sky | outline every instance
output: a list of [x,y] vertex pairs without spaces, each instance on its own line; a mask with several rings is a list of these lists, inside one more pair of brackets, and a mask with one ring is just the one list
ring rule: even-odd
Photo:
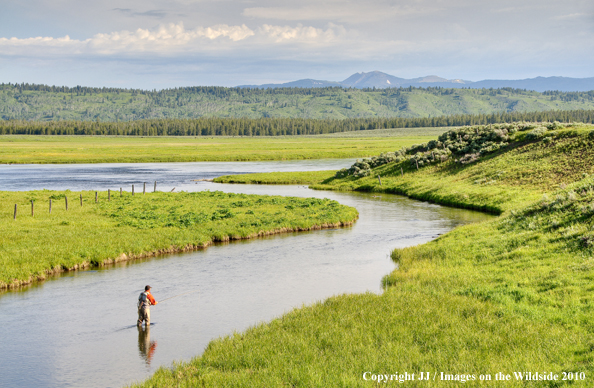
[[341,82],[354,73],[378,70],[401,78],[414,78],[429,75],[475,81],[486,79],[521,79],[541,76],[594,77],[594,2],[583,0],[369,0],[362,1],[308,0],[0,0],[0,82],[151,89],[204,85],[233,86],[248,84],[279,83],[308,78]]

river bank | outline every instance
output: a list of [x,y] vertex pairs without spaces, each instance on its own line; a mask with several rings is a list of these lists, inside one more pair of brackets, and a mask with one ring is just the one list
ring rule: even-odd
[[220,183],[249,184],[267,184],[304,185],[316,184],[323,181],[331,179],[335,176],[336,170],[328,170],[324,171],[289,172],[283,173],[279,172],[269,173],[259,173],[251,174],[229,175],[221,176],[213,179],[213,182]]
[[[381,295],[362,294],[338,296],[314,305],[295,310],[276,320],[212,342],[202,356],[168,369],[162,368],[150,379],[138,386],[176,385],[181,386],[249,386],[255,382],[268,386],[336,386],[363,387],[374,383],[365,377],[407,372],[418,377],[408,385],[425,387],[427,382],[418,380],[420,372],[442,377],[442,372],[469,386],[483,386],[486,380],[498,386],[515,386],[517,381],[495,381],[497,375],[531,370],[557,374],[559,380],[554,385],[591,386],[594,373],[594,353],[592,345],[594,301],[591,292],[593,240],[594,179],[591,175],[594,158],[594,142],[591,129],[578,127],[537,131],[533,137],[521,132],[511,137],[508,146],[480,158],[479,162],[462,165],[454,160],[417,168],[409,158],[370,169],[368,176],[336,178],[313,187],[317,188],[381,192],[394,190],[448,204],[489,210],[502,214],[494,220],[458,228],[427,244],[394,250],[392,257],[399,267],[383,279],[387,290]],[[534,386],[551,386],[547,381],[534,381]]]
[[105,265],[163,254],[201,249],[217,241],[239,240],[275,234],[351,225],[359,215],[356,210],[328,200],[285,197],[255,196],[217,192],[185,193],[167,193],[159,192],[134,195],[128,192],[99,192],[95,203],[95,192],[45,191],[0,192],[0,200],[7,205],[0,212],[0,264],[0,288],[13,288],[43,280],[51,274]]

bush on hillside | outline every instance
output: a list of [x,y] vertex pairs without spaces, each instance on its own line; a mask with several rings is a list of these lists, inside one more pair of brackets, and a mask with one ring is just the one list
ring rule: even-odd
[[[432,140],[427,143],[415,145],[375,157],[359,160],[348,169],[343,169],[336,173],[336,178],[342,178],[347,176],[362,177],[370,175],[373,168],[393,162],[399,163],[408,159],[412,168],[419,168],[436,163],[444,162],[453,157],[457,163],[468,164],[476,162],[483,156],[497,151],[509,145],[510,136],[518,131],[531,131],[524,136],[527,141],[536,141],[546,139],[547,130],[551,130],[569,127],[574,124],[562,124],[556,121],[545,126],[537,123],[518,123],[463,127],[450,130],[439,136],[437,140]],[[594,131],[589,135],[594,138]]]
[[544,137],[546,133],[547,129],[543,127],[538,127],[530,132],[526,135],[525,139],[529,141],[535,141],[540,139]]

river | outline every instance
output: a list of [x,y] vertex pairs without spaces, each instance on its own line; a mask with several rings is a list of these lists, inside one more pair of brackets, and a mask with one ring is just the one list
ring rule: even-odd
[[[462,224],[481,221],[492,217],[481,213],[444,207],[393,195],[315,191],[302,186],[225,185],[194,180],[234,173],[336,169],[350,165],[352,160],[225,163],[103,164],[89,165],[22,165],[0,166],[0,190],[66,189],[83,190],[129,189],[129,185],[157,182],[159,190],[218,190],[229,192],[330,198],[358,209],[360,217],[353,227],[288,234],[212,246],[204,250],[124,263],[106,268],[64,274],[19,291],[2,292],[0,299],[0,387],[118,387],[147,378],[160,366],[168,367],[176,360],[187,360],[202,353],[211,340],[275,318],[292,309],[343,293],[381,292],[380,279],[395,268],[388,255],[392,249],[426,242]],[[135,325],[137,297],[145,284],[150,284],[157,301],[181,294],[151,308],[152,324],[149,331],[138,330]]]

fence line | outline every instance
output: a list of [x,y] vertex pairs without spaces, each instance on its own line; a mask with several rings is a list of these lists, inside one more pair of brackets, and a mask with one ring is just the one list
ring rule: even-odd
[[[31,217],[35,217],[35,210],[34,201],[35,200],[31,199]],[[49,198],[48,214],[52,215],[52,204],[53,206],[52,198]],[[13,219],[16,220],[18,213],[18,204],[15,204],[14,207]],[[68,211],[68,196],[64,195],[65,210]],[[111,201],[111,189],[107,189],[107,197],[108,201]],[[82,192],[79,196],[80,202],[80,206],[83,207],[83,197]],[[95,191],[95,203],[98,203],[98,191]],[[143,184],[143,194],[146,194],[146,181]],[[153,192],[156,192],[157,185],[157,181],[154,181],[154,185]],[[135,187],[132,183],[132,195],[135,195]],[[120,186],[120,197],[124,196],[123,195],[123,190]],[[172,192],[176,189],[174,188],[170,191]]]

